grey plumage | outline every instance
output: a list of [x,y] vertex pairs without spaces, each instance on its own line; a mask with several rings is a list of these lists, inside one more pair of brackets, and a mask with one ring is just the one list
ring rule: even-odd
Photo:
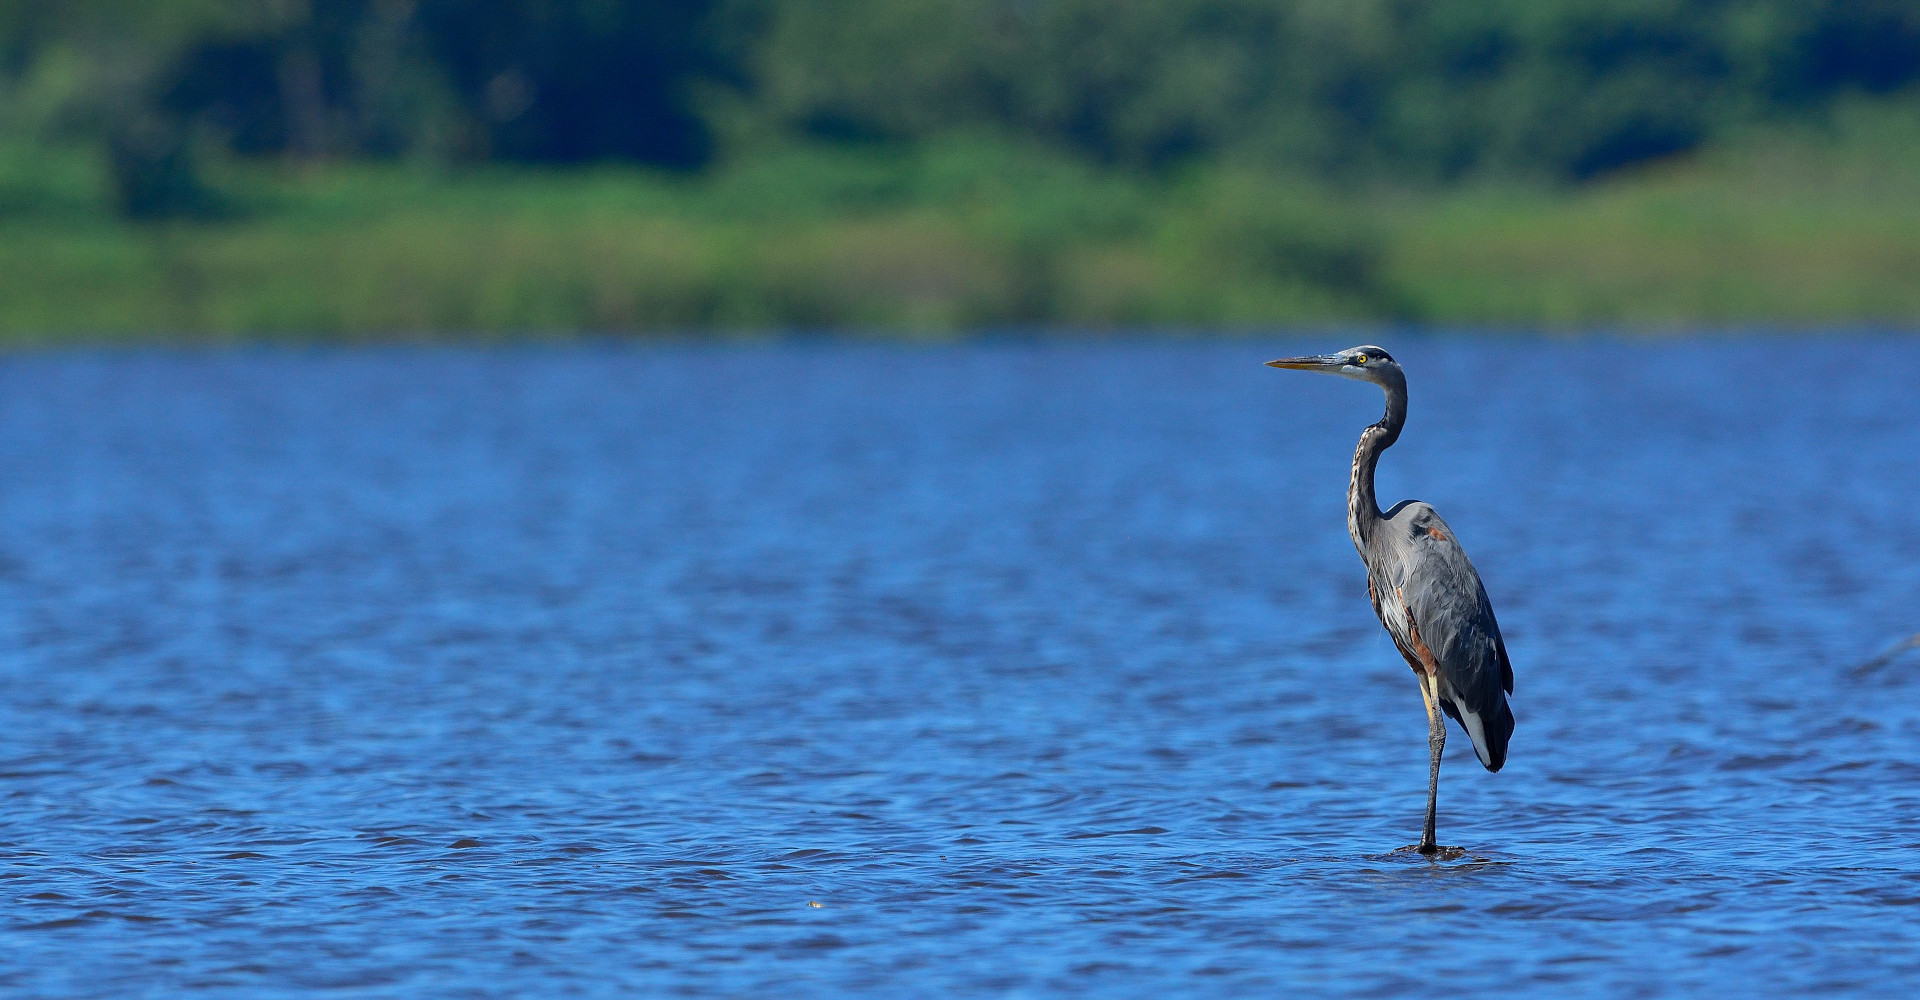
[[1356,449],[1349,486],[1348,529],[1367,570],[1370,597],[1377,615],[1420,682],[1430,721],[1430,782],[1427,818],[1419,851],[1437,853],[1434,834],[1438,772],[1446,736],[1440,714],[1455,719],[1467,734],[1482,765],[1495,772],[1504,765],[1514,722],[1506,697],[1513,691],[1512,670],[1494,613],[1477,572],[1452,531],[1429,504],[1405,500],[1382,514],[1374,495],[1374,473],[1381,453],[1397,440],[1406,419],[1407,394],[1404,372],[1386,351],[1370,345],[1322,356],[1284,359],[1267,363],[1276,367],[1323,372],[1377,384],[1387,396],[1384,418],[1364,430]]
[[1378,613],[1412,668],[1422,670],[1416,644],[1423,641],[1437,663],[1441,709],[1466,729],[1481,763],[1495,773],[1503,767],[1514,722],[1505,696],[1512,691],[1512,671],[1489,599],[1468,557],[1438,514],[1425,503],[1410,501],[1399,504],[1383,517],[1364,556],[1376,593],[1389,592],[1398,596],[1405,612],[1397,615]]

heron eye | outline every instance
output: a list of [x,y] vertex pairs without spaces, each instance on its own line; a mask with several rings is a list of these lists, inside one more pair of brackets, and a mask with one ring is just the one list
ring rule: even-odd
[[1360,354],[1353,357],[1353,364],[1363,366],[1367,364],[1369,360],[1368,356],[1364,354]]

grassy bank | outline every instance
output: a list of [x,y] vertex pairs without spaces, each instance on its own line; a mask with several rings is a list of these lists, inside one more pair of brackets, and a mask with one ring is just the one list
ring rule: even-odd
[[128,224],[98,205],[87,159],[0,162],[0,339],[147,338],[159,331],[218,336],[307,335],[381,336],[396,331],[679,330],[701,328],[845,327],[937,332],[994,324],[1240,326],[1370,320],[1544,327],[1917,321],[1920,303],[1920,125],[1882,114],[1826,131],[1758,134],[1710,152],[1576,188],[1484,186],[1440,192],[1350,192],[1223,167],[1156,180],[1103,172],[1002,144],[957,142],[904,155],[814,152],[771,153],[700,179],[624,170],[439,172],[400,166],[227,167],[214,173],[222,211],[201,221]]

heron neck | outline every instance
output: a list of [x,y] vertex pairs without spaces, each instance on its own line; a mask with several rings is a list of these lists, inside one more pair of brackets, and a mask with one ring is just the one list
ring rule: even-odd
[[1349,493],[1349,531],[1354,544],[1364,557],[1367,550],[1366,541],[1384,518],[1377,502],[1375,490],[1375,471],[1380,455],[1397,440],[1405,423],[1407,399],[1405,387],[1403,381],[1382,386],[1386,394],[1386,410],[1381,420],[1365,429],[1360,436],[1353,462]]

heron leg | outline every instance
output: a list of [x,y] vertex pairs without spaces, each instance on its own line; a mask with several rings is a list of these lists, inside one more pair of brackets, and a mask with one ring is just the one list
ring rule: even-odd
[[1429,745],[1430,749],[1430,777],[1429,794],[1422,838],[1418,849],[1421,854],[1431,855],[1439,852],[1436,838],[1437,792],[1439,771],[1445,743],[1445,727],[1437,701],[1436,680],[1423,673],[1417,674],[1430,723]]

